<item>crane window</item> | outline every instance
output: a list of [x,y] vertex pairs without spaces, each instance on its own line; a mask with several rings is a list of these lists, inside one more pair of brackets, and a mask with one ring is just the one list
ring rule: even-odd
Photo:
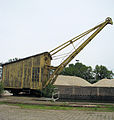
[[34,82],[36,82],[34,81],[39,82],[39,78],[40,68],[38,67],[33,67],[32,72],[32,81]]

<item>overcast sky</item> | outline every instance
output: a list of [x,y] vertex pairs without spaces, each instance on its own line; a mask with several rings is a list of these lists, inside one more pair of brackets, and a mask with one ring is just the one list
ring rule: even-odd
[[[53,49],[59,45],[70,39],[104,21],[107,17],[111,17],[114,21],[114,0],[0,0],[0,62],[5,62],[12,58],[22,58],[44,52],[49,51]],[[93,66],[97,65],[104,65],[114,72],[114,27],[113,25],[107,25],[79,54],[71,63],[75,63],[76,58],[81,62],[87,65]]]

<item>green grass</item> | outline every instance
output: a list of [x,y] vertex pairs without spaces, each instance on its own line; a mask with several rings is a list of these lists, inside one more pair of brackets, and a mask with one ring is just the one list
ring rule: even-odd
[[114,112],[114,106],[112,105],[99,105],[96,107],[90,107],[92,108],[86,107],[71,107],[57,106],[51,106],[39,105],[35,105],[21,104],[15,104],[4,102],[0,102],[0,106],[1,104],[5,104],[13,106],[17,106],[21,108],[22,109],[38,109],[53,110],[73,110],[88,111],[92,111],[107,112]]
[[5,104],[5,102],[0,102],[0,106],[2,104]]
[[18,105],[22,108],[31,109],[42,109],[55,110],[71,110],[72,108],[71,107],[67,107],[55,106],[51,106],[37,105],[26,105],[20,104],[22,105]]

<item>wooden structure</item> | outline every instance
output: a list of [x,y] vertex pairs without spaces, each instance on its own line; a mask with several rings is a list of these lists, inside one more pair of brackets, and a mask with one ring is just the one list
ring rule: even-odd
[[50,66],[51,62],[51,57],[49,53],[48,52],[44,52],[46,53],[43,53],[32,56],[22,59],[8,63],[2,65],[3,69],[3,77],[4,88],[11,91],[11,92],[15,94],[20,92],[21,91],[29,89],[32,90],[38,90],[42,89],[43,84],[45,84],[49,77],[49,71],[48,66]]

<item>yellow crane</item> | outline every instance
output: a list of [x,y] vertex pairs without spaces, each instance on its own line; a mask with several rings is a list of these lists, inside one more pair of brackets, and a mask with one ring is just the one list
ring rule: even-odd
[[113,23],[111,18],[109,17],[107,17],[104,22],[88,30],[81,34],[66,42],[61,45],[50,51],[50,55],[52,56],[57,53],[71,44],[72,44],[81,38],[90,33],[93,32],[91,36],[90,34],[90,37],[86,38],[88,39],[86,40],[75,50],[57,67],[55,69],[53,73],[50,77],[46,83],[43,87],[44,88],[49,84],[53,84],[56,80],[56,79],[59,74],[66,66],[82,49],[98,34],[107,24],[111,24],[112,25]]
[[[44,87],[45,89],[47,85],[52,84],[54,83],[56,79],[59,74],[78,53],[94,38],[107,24],[113,24],[112,19],[109,17],[107,17],[105,21],[98,25],[90,29],[79,35],[68,41],[57,47],[49,52],[46,52],[39,54],[31,56],[8,63],[2,64],[2,71],[3,69],[2,77],[2,81],[4,85],[4,89],[7,90],[15,95],[19,93],[20,92],[26,91],[30,91],[32,93],[37,92],[37,90],[43,91],[42,90]],[[85,36],[87,35],[90,35],[80,46],[71,53],[70,54],[61,64],[56,67],[51,66],[51,61],[54,55],[56,54],[68,46],[79,40]],[[53,70],[53,73],[51,74],[50,75],[50,70]],[[90,33],[92,34],[89,34]]]

